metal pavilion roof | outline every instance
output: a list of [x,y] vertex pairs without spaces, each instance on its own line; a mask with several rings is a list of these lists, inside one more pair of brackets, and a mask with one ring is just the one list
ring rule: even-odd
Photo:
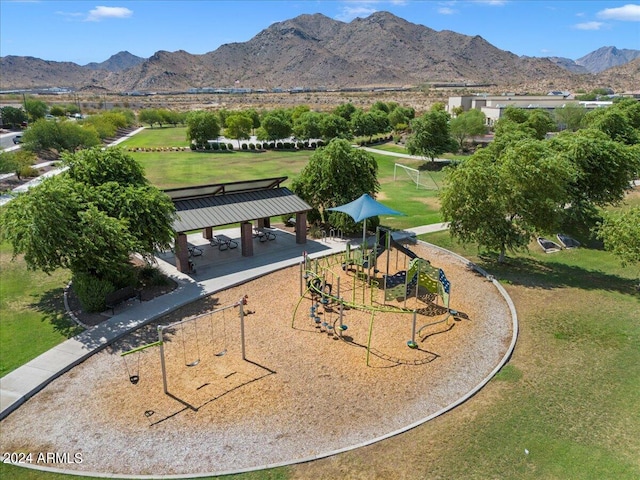
[[310,206],[287,188],[278,186],[288,177],[243,182],[239,182],[165,190],[168,195],[172,197],[176,209],[177,217],[173,225],[174,231],[181,232],[201,229],[207,227],[214,227],[263,218],[289,214],[311,210]]

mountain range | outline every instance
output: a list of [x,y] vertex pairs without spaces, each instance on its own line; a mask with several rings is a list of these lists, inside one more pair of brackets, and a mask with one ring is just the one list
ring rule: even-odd
[[[31,57],[7,56],[0,58],[3,90],[28,88],[63,87],[114,92],[139,91],[182,91],[193,88],[237,87],[259,89],[307,87],[332,89],[339,88],[399,86],[406,87],[438,83],[488,85],[505,88],[533,91],[596,87],[637,88],[637,80],[640,76],[640,51],[604,47],[577,60],[553,58],[522,57],[497,48],[479,36],[468,36],[447,30],[437,31],[422,25],[414,24],[387,12],[376,12],[368,17],[355,19],[348,23],[334,20],[321,14],[307,14],[273,24],[246,42],[225,44],[208,53],[196,55],[183,51],[159,51],[146,59],[122,51],[105,61],[82,66],[71,62],[54,62]],[[619,76],[614,69],[631,68],[630,74]]]

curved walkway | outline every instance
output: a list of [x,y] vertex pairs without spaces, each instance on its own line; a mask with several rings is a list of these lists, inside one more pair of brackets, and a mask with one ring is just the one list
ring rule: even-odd
[[[404,432],[444,413],[467,400],[485,385],[499,370],[509,358],[515,346],[518,328],[516,312],[512,302],[500,284],[489,276],[475,265],[455,254],[445,251],[447,255],[452,255],[460,260],[464,264],[485,276],[504,298],[508,306],[507,316],[510,312],[510,341],[506,338],[508,345],[505,344],[501,354],[491,362],[491,366],[486,370],[482,369],[482,374],[464,390],[436,410],[423,412],[424,417],[414,417],[410,415],[406,417],[407,422],[399,424],[394,430],[384,434],[377,433],[370,437],[361,438],[357,443],[349,443],[345,446],[332,440],[331,445],[335,448],[326,450],[321,449],[316,453],[311,453],[314,449],[303,449],[298,452],[307,452],[308,457],[300,458],[284,463],[280,460],[259,466],[254,466],[243,471],[253,470],[301,462],[310,461],[368,445]],[[129,474],[123,472],[108,474],[114,478],[193,478],[194,474],[179,474],[173,471],[168,471],[169,475]],[[34,468],[65,473],[97,475],[91,472],[70,470],[62,471],[62,470],[45,467],[34,466]],[[215,474],[227,474],[233,472],[224,470]],[[203,471],[194,476],[205,475]],[[489,327],[485,326],[485,330]]]

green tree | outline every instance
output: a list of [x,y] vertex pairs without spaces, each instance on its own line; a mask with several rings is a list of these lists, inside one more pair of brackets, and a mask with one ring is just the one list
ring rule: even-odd
[[570,202],[573,206],[591,204],[600,207],[617,204],[622,201],[630,185],[640,170],[640,159],[633,148],[612,140],[604,133],[593,129],[582,129],[576,132],[564,132],[558,135],[550,141],[551,148],[560,156],[573,164],[576,171],[576,176],[569,185]]
[[25,149],[14,150],[16,151],[6,152],[4,151],[0,152],[0,173],[15,173],[15,174],[19,180],[25,172],[30,176],[34,176],[37,175],[37,170],[33,169],[32,166],[37,159],[35,154]]
[[598,236],[604,243],[606,249],[611,251],[621,259],[623,265],[632,264],[640,264],[640,207],[633,207],[623,212],[609,212],[605,214],[603,222],[599,225],[598,232]]
[[299,117],[295,119],[292,130],[295,136],[301,139],[317,139],[322,137],[322,124],[323,120],[326,115],[321,113],[308,111],[309,112],[302,113]]
[[261,121],[261,125],[257,134],[259,140],[275,140],[287,138],[292,134],[292,124],[290,114],[283,109],[278,109],[265,114]]
[[335,138],[339,138],[349,140],[353,138],[348,121],[344,118],[335,114],[329,114],[322,117],[320,126],[321,136],[325,141],[328,141]]
[[23,136],[23,148],[36,152],[51,150],[55,151],[59,153],[65,151],[74,151],[79,149],[92,147],[100,144],[100,139],[95,129],[90,126],[84,126],[72,121],[63,120],[55,122],[49,122],[41,119],[32,124]]
[[4,107],[0,108],[0,115],[2,118],[2,122],[5,127],[10,128],[14,128],[20,126],[22,123],[27,121],[28,117],[26,113],[23,109],[9,106]]
[[[0,216],[3,239],[11,244],[14,256],[23,254],[28,268],[50,272],[58,268],[70,268],[74,279],[83,284],[90,278],[94,288],[119,288],[131,282],[129,256],[135,252],[149,258],[156,249],[167,248],[173,234],[171,226],[174,218],[174,206],[169,197],[148,183],[139,164],[120,149],[93,148],[76,153],[63,155],[63,162],[68,168],[66,172],[47,179],[10,202]],[[89,301],[95,292],[83,291],[82,301]],[[98,307],[104,307],[104,296]]]
[[144,124],[148,124],[149,126],[153,128],[153,125],[156,124],[160,125],[162,123],[162,119],[160,114],[157,109],[144,109],[139,111],[138,117],[139,121]]
[[31,98],[26,98],[24,102],[24,106],[27,113],[31,122],[32,122],[45,117],[49,109],[46,103],[42,101]]
[[409,124],[415,117],[415,110],[410,107],[406,107],[398,106],[389,112],[388,117],[389,125],[395,130],[406,129]]
[[358,136],[368,136],[370,142],[374,134],[387,132],[389,126],[387,114],[380,110],[376,110],[368,112],[359,109],[352,114],[350,124],[353,135]]
[[523,124],[533,129],[536,133],[535,138],[541,140],[545,138],[547,133],[556,130],[556,125],[549,112],[541,109],[535,109],[529,112],[528,111],[527,119]]
[[545,141],[525,140],[505,148],[497,158],[488,148],[478,151],[470,158],[456,167],[447,170],[445,187],[441,197],[443,220],[450,222],[450,234],[462,243],[475,242],[480,246],[499,253],[498,262],[504,261],[507,250],[516,251],[525,248],[536,231],[553,230],[560,220],[563,205],[567,202],[567,185],[574,173],[570,163],[554,156]]
[[226,122],[225,136],[234,139],[249,139],[250,137],[253,124],[252,118],[248,115],[242,112],[235,112],[227,117]]
[[[323,221],[327,220],[327,209],[350,202],[365,193],[373,195],[379,190],[379,183],[377,179],[378,166],[374,157],[365,151],[353,148],[347,140],[341,139],[334,139],[325,147],[317,149],[313,154],[299,176],[293,183],[293,191],[318,211]],[[332,225],[341,228],[346,232],[356,231],[357,227],[347,216],[338,212],[330,212],[329,219]]]
[[465,141],[470,137],[486,134],[485,122],[486,118],[485,114],[479,110],[473,109],[463,113],[450,120],[450,128],[452,137],[458,142],[459,148],[461,151],[463,149]]
[[587,127],[597,129],[608,135],[612,140],[630,145],[639,143],[640,139],[639,131],[634,128],[631,124],[628,116],[621,109],[609,107],[607,108],[601,108],[593,110],[586,115],[584,119],[584,123]]
[[568,103],[563,106],[555,108],[553,113],[557,126],[557,130],[566,130],[575,131],[582,127],[582,123],[587,111],[585,107],[579,104],[573,103]]
[[351,121],[351,116],[356,112],[356,108],[353,104],[349,103],[345,103],[340,105],[334,109],[332,113],[339,116],[343,118],[348,122]]
[[411,123],[412,134],[408,137],[406,144],[407,149],[411,155],[418,155],[429,158],[433,162],[436,156],[446,152],[454,150],[457,146],[450,133],[449,114],[443,110],[433,109],[421,116],[415,119]]
[[63,117],[66,115],[66,111],[63,106],[57,105],[53,105],[55,106],[52,106],[49,112],[52,115],[58,117]]
[[217,139],[220,133],[220,125],[218,117],[215,113],[203,111],[193,111],[188,114],[186,119],[187,129],[187,140],[196,144],[197,145],[202,145],[206,144],[208,140]]
[[525,123],[528,117],[528,112],[523,108],[519,108],[512,105],[508,105],[504,110],[500,118],[501,120],[504,119],[509,120],[513,122],[521,124]]

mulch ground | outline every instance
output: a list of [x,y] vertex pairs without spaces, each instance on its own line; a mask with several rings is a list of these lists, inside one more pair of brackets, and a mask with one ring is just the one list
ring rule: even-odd
[[[512,319],[506,302],[493,285],[450,254],[421,244],[411,248],[445,272],[452,285],[452,307],[459,311],[457,318],[422,329],[417,349],[408,349],[413,316],[351,308],[342,313],[348,328],[340,337],[334,329],[318,328],[310,315],[311,299],[300,296],[299,268],[288,268],[196,301],[129,335],[51,383],[2,422],[1,451],[82,453],[83,462],[49,467],[117,474],[171,474],[220,473],[312,458],[373,441],[420,422],[450,405],[481,384],[505,355],[512,337]],[[163,347],[169,394],[163,392],[160,347],[154,347],[122,358],[119,353],[158,340],[157,326],[191,318],[192,320],[163,330]],[[357,296],[381,295],[381,291],[364,288],[347,272],[336,269],[341,278],[341,296]],[[215,311],[236,302],[245,295],[249,295],[244,325],[246,361],[242,355],[239,307]],[[418,327],[443,317],[437,305],[418,316]],[[322,323],[333,326],[340,325],[337,308],[321,310]],[[403,269],[406,259],[391,257],[392,268]],[[369,361],[367,366],[368,332],[372,332]],[[140,378],[134,385],[128,378],[134,375]]]

